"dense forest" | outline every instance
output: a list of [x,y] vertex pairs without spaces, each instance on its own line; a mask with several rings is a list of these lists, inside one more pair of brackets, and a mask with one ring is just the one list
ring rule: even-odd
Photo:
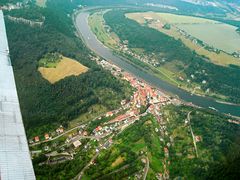
[[[120,100],[125,97],[129,87],[112,76],[109,72],[104,70],[98,66],[94,62],[89,60],[88,55],[90,53],[80,40],[75,35],[72,20],[68,14],[72,11],[75,6],[66,0],[49,0],[46,8],[36,8],[32,3],[31,7],[20,10],[15,10],[12,15],[18,14],[18,16],[22,15],[30,18],[34,16],[45,16],[44,27],[31,27],[27,25],[10,21],[6,17],[6,26],[10,49],[11,58],[13,65],[22,112],[24,122],[28,136],[32,136],[41,133],[50,131],[54,126],[58,126],[60,123],[66,125],[71,120],[88,111],[88,108],[96,104],[100,104],[108,109],[116,108],[120,104]],[[39,60],[47,54],[48,53],[57,52],[63,55],[77,60],[89,68],[89,72],[77,77],[69,77],[55,84],[51,85],[48,81],[44,80],[37,70]],[[5,12],[10,15],[12,12]],[[101,93],[105,91],[106,93]]]
[[[229,98],[228,100],[235,103],[240,103],[240,82],[239,78],[240,74],[240,68],[235,66],[225,67],[216,65],[211,63],[204,57],[199,56],[195,52],[184,46],[182,42],[166,35],[154,29],[150,28],[146,26],[142,26],[136,22],[125,17],[126,11],[121,11],[113,10],[115,11],[110,11],[104,15],[106,22],[111,28],[120,38],[123,41],[128,39],[128,44],[129,48],[140,48],[144,49],[148,53],[163,54],[167,62],[165,63],[170,63],[173,61],[179,61],[185,65],[181,66],[178,66],[179,71],[183,71],[189,78],[194,73],[196,77],[193,81],[200,84],[203,80],[207,81],[208,83],[201,87],[205,90],[208,88],[216,93],[225,95]],[[201,73],[202,70],[206,73]]]

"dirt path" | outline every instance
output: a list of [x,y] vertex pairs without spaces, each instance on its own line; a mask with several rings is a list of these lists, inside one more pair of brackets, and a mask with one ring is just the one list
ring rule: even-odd
[[187,116],[188,122],[189,120],[189,123],[190,127],[189,125],[191,133],[192,134],[193,142],[196,154],[197,159],[198,157],[198,152],[195,138],[191,125],[191,120],[190,115],[192,111],[190,111]]

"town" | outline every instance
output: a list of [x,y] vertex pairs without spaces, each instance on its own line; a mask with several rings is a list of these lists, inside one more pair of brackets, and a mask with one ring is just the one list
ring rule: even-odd
[[[36,136],[32,139],[29,140],[29,145],[31,150],[32,158],[36,157],[40,154],[44,154],[48,157],[47,161],[41,164],[55,164],[64,162],[73,159],[75,153],[80,146],[87,150],[94,148],[97,153],[102,149],[109,148],[113,142],[112,138],[120,133],[135,122],[139,120],[141,116],[145,116],[149,113],[155,116],[161,128],[154,130],[159,133],[160,140],[163,141],[162,136],[168,135],[165,124],[165,121],[162,119],[160,111],[163,106],[171,104],[180,105],[181,101],[175,98],[171,98],[162,91],[151,86],[143,81],[124,71],[120,68],[112,63],[97,57],[91,55],[90,59],[97,62],[102,67],[108,70],[116,77],[128,82],[134,90],[130,100],[122,100],[121,105],[119,109],[107,112],[103,115],[96,118],[92,121],[101,122],[103,123],[96,123],[99,124],[90,131],[88,127],[91,122],[79,125],[71,129],[66,129],[61,125],[53,132],[47,132],[43,135]],[[164,162],[165,172],[160,176],[168,177],[167,161],[170,138],[169,137],[169,142],[164,142],[166,145],[163,150],[166,155],[166,159]],[[58,140],[58,143],[54,142]]]

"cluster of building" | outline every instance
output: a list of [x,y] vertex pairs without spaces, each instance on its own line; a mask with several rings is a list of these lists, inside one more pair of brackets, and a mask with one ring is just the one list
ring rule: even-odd
[[164,93],[159,90],[154,88],[142,81],[132,76],[131,74],[124,72],[123,75],[123,79],[127,80],[131,85],[131,86],[135,88],[136,90],[134,93],[132,100],[132,103],[138,108],[142,107],[140,106],[145,106],[149,104],[164,103],[165,103],[170,100],[169,99]]
[[[38,143],[41,141],[39,136],[35,136],[34,138],[29,140],[29,144]],[[51,133],[54,134],[59,135],[63,133],[64,131],[64,129],[62,125],[60,127],[56,129],[56,133]],[[51,137],[48,133],[45,133],[44,136],[44,141],[42,142],[46,142],[52,139],[52,135]]]
[[123,53],[131,56],[145,63],[151,64],[152,65],[156,67],[158,67],[160,64],[158,60],[152,57],[150,57],[144,54],[140,55],[136,54],[135,52],[128,48],[128,45],[127,44],[129,43],[123,44],[119,42],[117,46],[118,49]]
[[139,118],[138,114],[132,111],[127,111],[126,113],[118,116],[112,120],[109,121],[105,123],[101,126],[97,126],[93,131],[93,136],[98,137],[106,137],[108,135],[112,134],[112,133],[121,131],[133,123],[137,120],[139,120]]
[[[169,98],[159,90],[152,87],[146,83],[136,78],[130,74],[125,72],[120,68],[113,64],[107,61],[101,59],[97,57],[92,57],[90,58],[96,62],[105,69],[109,70],[115,77],[128,81],[135,91],[129,100],[122,100],[120,109],[108,112],[104,115],[96,119],[97,121],[104,117],[107,118],[112,118],[112,120],[101,124],[97,126],[93,131],[88,133],[84,125],[78,127],[77,132],[69,134],[63,146],[78,148],[82,145],[81,139],[85,138],[99,141],[101,143],[100,139],[104,139],[106,137],[112,136],[119,133],[127,127],[132,124],[136,121],[139,120],[140,116],[144,115],[147,113],[154,113],[159,117],[160,107],[171,102]],[[57,137],[59,135],[63,134],[64,129],[61,125],[56,131],[53,136]],[[66,157],[62,159],[55,159],[50,163],[60,162],[65,161]],[[45,134],[45,140],[41,142],[46,142],[53,137],[48,136],[50,134]],[[102,146],[106,148],[112,144],[111,140],[102,145]],[[34,139],[36,144],[41,141],[37,135]],[[141,113],[141,107],[146,107],[145,111]],[[122,109],[124,113],[120,114]]]

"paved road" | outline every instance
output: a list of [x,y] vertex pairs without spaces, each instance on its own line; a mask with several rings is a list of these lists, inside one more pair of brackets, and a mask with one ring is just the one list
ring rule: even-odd
[[81,171],[74,179],[75,180],[81,180],[83,175],[85,171],[91,164],[98,156],[100,152],[99,150],[92,158],[89,162]]
[[53,141],[63,136],[76,129],[80,128],[83,124],[80,125],[69,130],[64,132],[64,133],[61,134],[51,139],[42,141],[40,142],[35,143],[28,145],[31,147],[42,144],[43,143]]
[[[59,135],[51,139],[46,140],[39,142],[28,145],[31,147],[42,144],[43,143],[53,141],[69,133],[74,130],[79,128],[85,124],[86,124],[88,123],[84,123],[80,124],[80,125],[70,129]],[[105,114],[105,113],[102,114],[96,117],[90,121],[88,122],[94,121],[98,118]],[[119,109],[121,109],[120,107]]]
[[189,123],[190,127],[189,125],[190,129],[192,135],[194,146],[196,153],[196,157],[198,157],[198,152],[195,138],[191,125],[191,121],[190,114],[193,112],[191,111],[190,111],[187,116],[188,122],[189,120]]

